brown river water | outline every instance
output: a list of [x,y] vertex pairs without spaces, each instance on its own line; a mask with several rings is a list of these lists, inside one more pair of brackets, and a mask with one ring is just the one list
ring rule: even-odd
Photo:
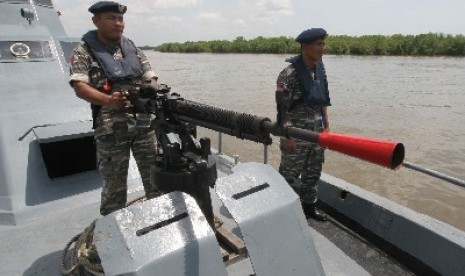
[[[406,161],[461,179],[465,178],[465,58],[429,57],[379,57],[333,56],[329,55],[324,57],[329,82],[332,105],[329,109],[331,132],[392,140],[403,143],[406,149]],[[268,117],[274,121],[276,116],[274,96],[277,74],[288,64],[283,60],[290,55],[224,54],[184,54],[147,51],[147,55],[159,77],[159,83],[167,84],[187,99],[227,109]],[[405,206],[465,230],[465,188],[404,168],[394,171],[327,150],[323,172],[338,177]],[[237,153],[240,161],[263,161],[263,145],[223,135],[223,152],[231,156]],[[279,162],[278,138],[274,137],[274,141],[269,150],[269,163],[277,169]],[[211,136],[213,147],[217,147],[217,134],[202,129],[199,134]]]

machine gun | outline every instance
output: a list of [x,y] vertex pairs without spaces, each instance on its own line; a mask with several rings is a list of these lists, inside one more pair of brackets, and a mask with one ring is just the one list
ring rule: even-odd
[[169,86],[161,84],[156,86],[149,85],[141,87],[137,93],[129,95],[132,104],[147,113],[154,114],[155,118],[152,126],[156,129],[158,147],[155,164],[152,168],[151,175],[152,184],[165,193],[171,192],[176,190],[186,192],[196,199],[206,218],[213,227],[214,218],[210,195],[208,187],[213,187],[217,178],[215,161],[210,158],[211,150],[209,138],[196,139],[195,127],[199,126],[234,136],[243,139],[249,140],[268,145],[272,143],[271,135],[298,139],[316,143],[323,147],[392,169],[400,168],[404,158],[404,146],[397,142],[362,137],[328,133],[318,133],[273,122],[269,118],[231,111],[183,99],[179,94],[171,92]]

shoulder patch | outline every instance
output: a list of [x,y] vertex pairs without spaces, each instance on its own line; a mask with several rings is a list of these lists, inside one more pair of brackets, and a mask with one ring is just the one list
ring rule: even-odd
[[285,90],[286,90],[287,86],[285,85],[287,84],[281,81],[278,81],[277,84],[277,91],[281,91],[281,92]]
[[75,54],[71,54],[70,59],[69,57],[69,62],[72,66],[75,62],[76,60]]

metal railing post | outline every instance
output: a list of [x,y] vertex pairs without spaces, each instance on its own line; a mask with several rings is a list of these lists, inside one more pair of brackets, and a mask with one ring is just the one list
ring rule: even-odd
[[218,132],[218,154],[222,154],[222,133],[220,132]]
[[266,145],[264,145],[264,164],[267,164],[268,160],[268,146]]

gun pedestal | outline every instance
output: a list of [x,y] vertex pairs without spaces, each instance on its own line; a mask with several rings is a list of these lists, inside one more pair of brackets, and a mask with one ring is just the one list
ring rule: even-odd
[[181,127],[182,131],[178,128],[176,136],[172,133],[167,133],[166,128],[159,128],[158,136],[164,153],[157,153],[157,161],[151,170],[151,182],[163,193],[169,193],[175,191],[180,191],[188,194],[194,198],[202,211],[209,224],[214,231],[221,249],[222,258],[225,263],[232,263],[245,257],[247,253],[244,242],[242,240],[221,224],[217,225],[220,222],[215,220],[210,192],[210,187],[214,187],[217,177],[216,162],[213,158],[209,158],[211,151],[210,140],[206,138],[202,138],[195,144],[194,136],[186,133],[196,133],[191,125]]
[[[214,186],[217,176],[216,164],[213,160],[209,162],[208,155],[204,157],[193,153],[184,151],[179,143],[172,143],[164,146],[164,154],[159,155],[157,163],[151,168],[151,177],[152,185],[155,185],[163,193],[169,193],[175,191],[182,191],[192,196],[197,202],[212,228],[214,229],[214,217],[209,188]],[[201,139],[200,143],[203,151],[210,151],[210,139]]]

